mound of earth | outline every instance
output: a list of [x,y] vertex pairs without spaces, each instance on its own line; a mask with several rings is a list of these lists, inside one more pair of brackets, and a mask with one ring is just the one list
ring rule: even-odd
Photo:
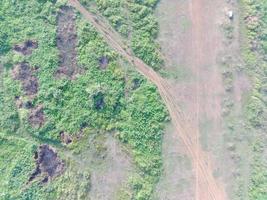
[[59,175],[63,172],[64,168],[64,163],[58,156],[56,152],[53,148],[46,144],[39,146],[39,149],[35,154],[36,168],[32,174],[29,179],[29,182],[35,179],[37,176],[42,175],[42,177],[44,177],[42,181],[44,183],[51,179],[51,178],[55,177]]
[[23,88],[24,91],[26,95],[35,95],[38,91],[38,82],[37,78],[32,75],[32,71],[28,63],[27,62],[23,62],[17,64],[12,71],[13,78],[16,80],[20,80],[22,84]]
[[57,19],[57,46],[59,50],[60,54],[60,65],[58,71],[57,69],[57,74],[60,75],[65,75],[69,77],[73,76],[77,70],[77,54],[76,50],[77,42],[77,38],[75,22],[75,14],[72,8],[71,8],[67,6],[63,6],[60,10]]
[[25,41],[24,43],[15,45],[13,48],[16,52],[18,52],[24,55],[28,55],[32,54],[32,52],[33,50],[38,48],[38,45],[37,41],[29,40]]
[[42,105],[40,105],[35,108],[31,109],[29,119],[29,121],[31,125],[36,127],[40,127],[44,124],[45,120],[43,109]]

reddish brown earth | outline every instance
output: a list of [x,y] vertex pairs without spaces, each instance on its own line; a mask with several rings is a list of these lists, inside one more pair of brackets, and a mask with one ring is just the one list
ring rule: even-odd
[[[160,93],[169,111],[176,133],[180,136],[181,142],[185,147],[187,153],[190,157],[196,172],[196,199],[207,200],[227,200],[225,192],[221,184],[214,177],[212,163],[210,160],[210,156],[204,151],[198,141],[199,130],[197,121],[199,112],[197,111],[196,118],[192,118],[192,114],[182,111],[178,105],[176,99],[176,90],[173,89],[167,81],[160,76],[141,60],[134,56],[118,34],[99,17],[89,12],[76,0],[69,0],[69,3],[79,11],[97,30],[104,38],[118,53],[135,66],[138,71],[157,86]],[[189,10],[192,15],[193,24],[194,28],[192,32],[193,36],[192,37],[193,39],[190,47],[194,48],[191,55],[193,56],[192,61],[193,69],[196,69],[194,73],[195,74],[201,73],[198,68],[206,64],[206,58],[211,57],[208,64],[212,64],[216,58],[217,51],[216,48],[218,44],[216,30],[214,33],[211,26],[211,35],[207,34],[207,30],[202,27],[206,23],[214,23],[211,16],[207,14],[205,7],[208,4],[203,0],[192,2]],[[220,79],[217,79],[216,73],[210,79],[216,82],[215,89],[220,86]],[[212,14],[218,5],[212,1],[208,3],[215,6],[207,9]],[[211,114],[216,120],[218,115],[216,108],[219,106],[214,99],[215,105],[215,111]],[[215,92],[208,83],[201,87],[205,87],[207,92]],[[209,17],[208,22],[206,17]],[[205,109],[210,109],[209,107]]]
[[[218,15],[222,14],[218,8],[222,7],[221,1],[200,0],[196,1],[192,1],[189,5],[189,11],[192,24],[191,33],[185,44],[186,50],[186,58],[191,66],[191,70],[196,79],[195,83],[193,83],[191,94],[195,103],[189,104],[192,122],[195,122],[195,127],[197,130],[196,140],[199,141],[200,137],[200,120],[204,118],[208,119],[213,125],[212,131],[213,131],[212,137],[222,137],[221,126],[221,98],[223,90],[222,80],[220,74],[216,61],[220,50],[222,46],[223,37],[218,24],[220,19]],[[196,199],[226,199],[226,196],[219,196],[225,193],[217,194],[213,197],[205,190],[206,186],[205,180],[202,179],[199,170],[200,165],[196,161]],[[209,168],[212,174],[213,167],[212,160],[208,158],[205,162],[209,162]],[[200,143],[201,142],[197,142],[199,147]]]
[[[26,62],[22,62],[15,65],[15,66],[12,71],[12,75],[15,80],[19,80],[21,82],[23,90],[26,96],[30,98],[30,100],[23,102],[22,98],[18,96],[15,97],[16,105],[19,108],[25,108],[29,110],[29,116],[28,120],[31,125],[36,128],[40,127],[44,124],[45,120],[43,109],[42,105],[37,105],[35,108],[33,105],[32,100],[36,95],[38,91],[38,86],[39,86],[37,77],[35,77],[34,72],[38,69],[37,67],[33,68]],[[24,55],[25,55],[30,52],[31,53],[32,48],[36,48],[38,47],[37,43],[29,40],[24,43],[25,47],[25,48],[22,49]],[[26,48],[31,48],[29,49]]]
[[76,45],[77,47],[77,35],[76,31],[75,18],[76,16],[73,9],[71,7],[65,6],[60,9],[60,10],[57,17],[57,22],[58,26],[57,31],[57,46],[59,50],[60,54],[60,61],[59,65],[60,65],[57,71],[57,75],[61,76],[62,75],[66,76],[70,78],[77,73],[78,69],[77,58]]
[[104,56],[100,58],[99,61],[99,65],[100,69],[104,70],[105,69],[108,67],[109,60],[108,59],[106,56]]
[[17,64],[12,71],[13,78],[16,80],[17,80],[21,81],[23,89],[26,95],[30,96],[35,95],[38,91],[38,81],[36,77],[34,76],[33,75],[32,70],[29,64],[25,62],[23,62]]

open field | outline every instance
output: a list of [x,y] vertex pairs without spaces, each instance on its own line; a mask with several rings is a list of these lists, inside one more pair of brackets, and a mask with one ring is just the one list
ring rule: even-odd
[[252,1],[244,0],[238,2],[230,0],[158,0],[140,1],[118,0],[29,0],[14,1],[0,0],[0,146],[1,150],[0,169],[1,173],[0,190],[0,199],[39,199],[148,200],[265,200],[267,196],[267,151],[266,122],[267,116],[266,99],[266,35],[267,23],[266,18],[267,4],[259,0]]

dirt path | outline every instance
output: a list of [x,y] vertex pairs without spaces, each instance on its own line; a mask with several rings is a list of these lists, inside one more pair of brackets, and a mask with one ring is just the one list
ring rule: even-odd
[[[141,60],[133,55],[129,47],[124,43],[122,38],[109,26],[100,18],[95,16],[91,13],[86,10],[77,0],[69,0],[70,5],[74,7],[96,28],[99,33],[101,33],[106,42],[128,61],[134,65],[138,71],[157,86],[160,93],[168,109],[174,125],[175,129],[179,135],[183,144],[185,145],[186,149],[192,160],[193,165],[196,166],[197,178],[197,182],[196,184],[201,192],[197,192],[196,199],[207,200],[225,200],[226,196],[224,190],[217,182],[214,177],[212,173],[213,171],[209,161],[207,155],[203,150],[198,143],[196,139],[198,135],[198,130],[194,128],[191,124],[188,116],[183,113],[177,105],[175,101],[174,91],[167,81],[165,80]],[[198,5],[197,3],[195,9],[199,9]],[[201,52],[201,49],[197,50]]]
[[[218,55],[218,51],[222,45],[221,43],[219,30],[216,26],[216,22],[217,6],[219,6],[218,1],[202,0],[198,0],[189,2],[189,8],[190,18],[192,22],[191,34],[189,38],[189,42],[186,46],[192,48],[185,54],[190,62],[192,72],[196,79],[194,86],[195,92],[191,93],[194,95],[196,115],[192,114],[192,118],[196,124],[197,133],[196,138],[198,144],[199,144],[200,134],[200,119],[207,118],[212,121],[214,126],[213,131],[219,133],[220,131],[221,101],[220,97],[215,92],[223,91],[222,82],[220,77],[220,73],[216,67],[216,59]],[[196,195],[201,199],[209,199],[209,194],[204,192],[205,184],[204,180],[201,179],[200,171],[197,169],[196,174]],[[198,169],[199,165],[200,164],[196,163],[195,164]],[[199,158],[201,158],[201,152],[199,152]],[[211,171],[213,170],[210,166]]]

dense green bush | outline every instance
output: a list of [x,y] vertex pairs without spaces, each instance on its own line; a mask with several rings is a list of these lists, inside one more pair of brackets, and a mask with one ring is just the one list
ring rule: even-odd
[[267,27],[267,2],[258,0],[253,1],[247,0],[242,0],[242,16],[245,22],[244,27],[245,37],[247,44],[243,46],[243,56],[247,66],[247,70],[253,79],[253,89],[248,100],[246,110],[246,116],[251,127],[255,134],[253,137],[253,144],[251,144],[252,152],[250,181],[249,186],[249,199],[258,200],[267,199],[267,168],[266,157],[264,157],[264,149],[267,145],[266,129],[267,125],[267,103],[266,105],[267,95],[264,90],[266,83],[266,45],[267,39],[266,35]]
[[81,2],[90,10],[90,3],[94,2],[97,6],[98,10],[108,19],[111,25],[129,41],[129,43],[137,57],[141,58],[146,63],[156,70],[160,69],[163,63],[163,60],[160,53],[158,44],[155,41],[159,29],[158,24],[153,14],[153,10],[157,2],[156,0],[139,1],[113,0],[82,0]]

